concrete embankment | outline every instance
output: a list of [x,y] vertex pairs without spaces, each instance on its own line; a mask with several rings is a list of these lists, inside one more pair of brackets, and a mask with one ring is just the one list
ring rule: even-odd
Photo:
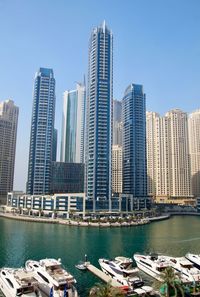
[[59,222],[59,220],[55,219],[47,218],[49,219],[45,218],[37,217],[37,218],[29,216],[18,215],[5,213],[0,213],[0,217],[2,217],[15,220],[26,221],[41,223],[41,222],[44,223],[58,224]]
[[167,215],[164,215],[156,217],[149,218],[150,223],[151,222],[164,220],[169,219],[171,215],[169,214],[165,214]]
[[100,228],[111,227],[129,227],[143,225],[150,223],[150,222],[162,220],[166,219],[170,217],[170,215],[161,216],[152,218],[142,219],[137,221],[125,222],[91,222],[79,221],[69,220],[58,218],[54,218],[34,217],[16,214],[6,213],[0,212],[0,217],[16,220],[31,222],[42,223],[59,224],[71,226],[84,227],[96,227]]

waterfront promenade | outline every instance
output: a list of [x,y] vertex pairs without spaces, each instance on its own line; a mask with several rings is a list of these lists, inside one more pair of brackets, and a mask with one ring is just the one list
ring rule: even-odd
[[68,219],[54,218],[34,217],[30,216],[13,213],[6,213],[0,212],[0,217],[3,217],[9,219],[16,220],[33,222],[42,223],[59,224],[71,226],[84,227],[129,227],[148,224],[149,223],[153,221],[155,221],[167,219],[171,216],[169,214],[165,215],[156,217],[148,218],[137,219],[137,220],[127,222],[125,221],[120,221],[110,222],[108,221],[104,222],[98,221],[100,222],[85,221],[81,221]]

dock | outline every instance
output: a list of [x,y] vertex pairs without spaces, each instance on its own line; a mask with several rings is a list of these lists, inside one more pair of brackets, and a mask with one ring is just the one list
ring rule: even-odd
[[118,280],[113,279],[109,276],[99,269],[97,268],[93,265],[88,262],[85,263],[85,264],[88,270],[103,281],[107,283],[111,283],[109,284],[113,287],[120,287],[123,285],[117,281]]

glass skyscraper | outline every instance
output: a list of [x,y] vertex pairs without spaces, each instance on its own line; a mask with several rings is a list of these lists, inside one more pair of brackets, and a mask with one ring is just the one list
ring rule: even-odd
[[[89,46],[89,62],[88,85],[87,112],[87,130],[86,163],[86,178],[87,198],[94,201],[104,200],[108,201],[111,197],[111,171],[112,149],[112,117],[113,95],[113,37],[111,32],[106,25],[104,21],[101,26],[94,28],[91,35]],[[97,204],[93,203],[93,210]]]
[[6,203],[7,193],[8,192],[13,190],[14,171],[15,159],[16,146],[17,132],[18,119],[19,107],[15,106],[13,100],[6,100],[0,103],[0,203]]
[[147,180],[146,157],[146,100],[142,85],[132,84],[127,87],[122,102],[123,133],[123,193],[130,194],[134,197],[139,198],[143,198],[147,197]]
[[113,101],[113,145],[118,145],[122,146],[122,101],[114,100]]
[[36,74],[34,83],[33,104],[32,114],[31,131],[30,139],[29,162],[28,169],[27,192],[29,194],[47,194],[50,192],[51,170],[52,161],[53,155],[53,141],[54,129],[55,107],[55,81],[53,71],[52,69],[40,68]]
[[85,84],[77,83],[76,89],[64,92],[63,110],[62,123],[61,148],[61,154],[60,161],[70,163],[84,163],[84,146],[85,124],[85,115],[86,95],[86,91]]

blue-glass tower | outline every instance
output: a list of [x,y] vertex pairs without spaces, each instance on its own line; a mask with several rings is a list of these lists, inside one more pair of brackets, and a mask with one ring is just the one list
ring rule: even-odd
[[128,194],[132,194],[133,197],[140,198],[147,198],[147,180],[146,157],[146,100],[142,85],[132,84],[127,87],[122,102],[123,133],[123,193]]
[[93,207],[95,211],[96,201],[104,200],[107,201],[111,198],[111,175],[112,133],[112,116],[113,94],[113,37],[111,32],[106,25],[104,21],[101,26],[94,28],[91,35],[89,46],[89,62],[88,85],[87,112],[87,130],[86,153],[86,178],[87,198],[93,200]]
[[35,76],[33,98],[32,120],[31,125],[30,145],[29,156],[28,172],[27,189],[27,193],[36,195],[39,194],[47,194],[50,192],[51,170],[52,161],[53,155],[54,123],[55,113],[55,81],[53,71],[52,69],[40,68]]

